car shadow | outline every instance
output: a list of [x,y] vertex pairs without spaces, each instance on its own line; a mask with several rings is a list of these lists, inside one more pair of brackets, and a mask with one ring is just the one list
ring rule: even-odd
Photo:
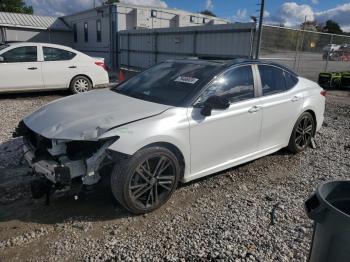
[[[49,205],[46,204],[45,197],[41,199],[36,200],[32,198],[30,188],[30,183],[33,179],[30,168],[22,162],[17,165],[12,165],[6,168],[0,168],[0,222],[13,221],[19,221],[44,224],[57,224],[72,219],[78,221],[92,222],[95,221],[105,221],[134,216],[123,208],[115,199],[111,191],[109,182],[110,180],[109,175],[103,176],[103,180],[90,191],[84,191],[76,195],[72,191],[65,193],[59,193],[51,196]],[[236,173],[234,171],[255,161],[251,161],[241,165],[195,180],[185,184],[179,184],[179,189],[222,175],[228,172]],[[11,143],[17,146],[21,143],[19,140],[11,140],[0,145],[0,149],[11,147]],[[286,156],[292,154],[285,149],[282,149],[272,155],[279,155]],[[16,157],[20,156],[20,152],[16,152]]]
[[45,197],[41,199],[33,199],[31,194],[30,183],[36,178],[32,175],[31,168],[23,161],[22,144],[22,138],[15,138],[0,144],[0,222],[13,221],[19,221],[35,223],[52,224],[60,223],[69,219],[89,221],[100,221],[133,216],[120,206],[114,198],[110,189],[108,176],[104,176],[104,180],[89,191],[85,190],[80,193],[72,191],[54,194],[50,198],[50,204],[47,206]]
[[275,156],[279,156],[290,157],[294,155],[294,154],[289,151],[285,148],[283,148],[276,152],[258,159],[252,160],[236,166],[226,169],[222,171],[205,176],[186,183],[183,183],[179,184],[178,188],[184,188],[200,182],[202,182],[211,178],[219,177],[225,174],[231,173],[235,173],[235,171],[248,166],[252,163],[261,159],[268,157]]
[[21,99],[37,97],[56,96],[68,96],[72,94],[67,90],[63,90],[47,91],[41,91],[43,90],[35,92],[30,91],[30,92],[25,91],[25,92],[5,93],[0,93],[0,100],[3,99]]
[[112,220],[127,217],[133,216],[119,205],[112,195],[110,188],[106,187],[98,186],[90,192],[86,192],[75,195],[70,193],[64,194],[56,194],[51,196],[49,205],[47,205],[45,197],[41,199],[36,200],[31,197],[30,187],[28,179],[26,185],[22,185],[18,188],[12,188],[12,194],[19,194],[23,196],[18,199],[5,203],[0,203],[0,223],[2,222],[18,220],[24,222],[47,224],[53,224],[62,223],[71,219],[88,222]]

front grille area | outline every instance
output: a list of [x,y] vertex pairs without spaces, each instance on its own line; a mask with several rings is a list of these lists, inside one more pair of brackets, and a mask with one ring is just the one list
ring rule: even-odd
[[19,136],[23,136],[24,141],[33,151],[35,156],[35,160],[37,161],[45,159],[50,160],[54,160],[54,158],[49,154],[50,153],[46,150],[52,147],[52,145],[51,140],[39,135],[26,126],[23,121],[21,121],[16,129],[15,133],[12,135],[15,137]]
[[[52,140],[46,138],[36,133],[26,126],[22,120],[13,135],[14,137],[23,136],[25,142],[33,152],[35,156],[35,161],[44,160],[50,160],[59,161],[59,158],[63,155],[56,155],[52,156],[47,149],[53,149]],[[66,141],[66,152],[63,154],[69,158],[69,159],[74,161],[89,158],[98,151],[98,149],[107,141],[103,140],[98,141]]]
[[72,160],[76,160],[84,158],[88,158],[92,156],[103,144],[103,142],[101,141],[71,141],[66,144],[67,146],[67,156]]
[[28,128],[28,130],[24,136],[24,137],[30,144],[35,150],[46,151],[47,153],[47,149],[52,147],[52,145],[51,140],[48,139],[42,136],[41,136]]

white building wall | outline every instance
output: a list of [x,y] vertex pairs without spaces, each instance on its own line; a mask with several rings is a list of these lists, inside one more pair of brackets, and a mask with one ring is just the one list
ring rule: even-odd
[[[110,15],[110,6],[104,6],[89,10],[79,13],[63,17],[64,21],[73,29],[75,23],[77,27],[77,41],[72,44],[73,48],[93,56],[104,57],[106,62],[110,67],[113,64],[111,59],[116,59],[117,54],[112,55],[112,43],[116,47],[118,43],[113,43],[110,38],[112,18],[110,17],[116,16],[115,35],[118,31],[145,28],[145,29],[160,28],[171,28],[189,26],[196,26],[208,24],[230,23],[226,20],[194,13],[190,13],[182,10],[163,8],[119,4],[112,5],[116,8],[116,14]],[[102,41],[97,43],[96,34],[96,20],[100,19],[102,24]],[[88,23],[88,32],[89,38],[88,42],[84,42],[84,23]]]
[[[64,21],[73,29],[75,25],[77,29],[77,37],[76,41],[73,41],[72,46],[73,48],[78,50],[91,56],[97,57],[101,57],[105,58],[106,63],[110,65],[110,22],[109,10],[107,7],[100,9],[94,9],[84,12],[64,17]],[[101,22],[101,42],[97,42],[97,31],[96,24],[99,19]],[[84,25],[86,22],[88,25],[88,40],[89,41],[85,42],[84,35]],[[73,38],[74,33],[73,31],[72,36]]]

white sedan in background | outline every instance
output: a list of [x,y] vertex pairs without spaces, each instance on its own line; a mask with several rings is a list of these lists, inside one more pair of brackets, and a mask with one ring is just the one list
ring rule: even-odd
[[109,81],[108,73],[103,58],[93,58],[71,48],[59,45],[40,43],[21,42],[0,45],[0,93],[7,93],[23,91],[37,91],[46,90],[69,89],[74,93],[80,93],[88,91],[95,87],[108,85]]

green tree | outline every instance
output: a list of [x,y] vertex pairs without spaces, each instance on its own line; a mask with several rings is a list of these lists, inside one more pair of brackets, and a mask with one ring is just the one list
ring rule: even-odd
[[332,20],[327,20],[325,25],[322,30],[324,32],[336,34],[343,34],[343,32],[338,23]]
[[216,17],[216,16],[212,11],[208,10],[204,10],[200,12],[201,14],[209,16]]
[[27,6],[23,0],[0,0],[0,12],[7,12],[18,13],[33,14],[33,7],[31,6]]

